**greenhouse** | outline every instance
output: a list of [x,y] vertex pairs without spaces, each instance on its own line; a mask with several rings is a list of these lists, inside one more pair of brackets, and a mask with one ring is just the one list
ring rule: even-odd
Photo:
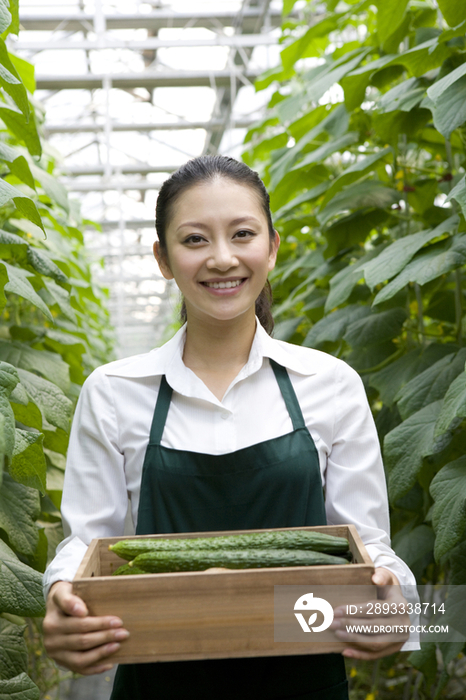
[[201,697],[205,700],[461,700],[466,694],[466,4],[457,0],[0,0],[0,282],[0,698],[16,700],[108,700]]

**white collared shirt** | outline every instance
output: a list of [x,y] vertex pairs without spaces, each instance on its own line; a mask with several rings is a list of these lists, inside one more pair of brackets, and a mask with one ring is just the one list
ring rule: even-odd
[[161,377],[164,373],[173,392],[161,444],[169,448],[221,455],[289,433],[294,429],[268,358],[287,368],[307,426],[316,445],[326,497],[327,524],[355,524],[375,565],[389,568],[403,585],[415,585],[415,579],[408,567],[390,548],[387,491],[378,438],[362,382],[358,374],[344,362],[326,353],[272,339],[258,323],[248,361],[230,385],[220,402],[197,375],[184,365],[182,358],[186,330],[185,326],[165,345],[148,353],[113,362],[96,369],[86,381],[81,392],[73,422],[68,453],[62,504],[62,512],[65,537],[44,576],[45,594],[54,581],[73,579],[87,547],[93,538],[123,535],[129,497],[132,520],[136,525],[142,468]]

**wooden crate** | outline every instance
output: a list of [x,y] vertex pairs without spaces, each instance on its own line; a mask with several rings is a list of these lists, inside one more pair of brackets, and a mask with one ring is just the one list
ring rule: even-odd
[[[348,538],[354,562],[346,566],[336,565],[238,570],[221,570],[124,576],[110,576],[124,561],[107,548],[123,537],[101,538],[92,541],[73,581],[73,592],[86,602],[91,615],[119,615],[130,635],[111,660],[120,663],[140,663],[160,661],[318,653],[340,651],[346,646],[332,634],[334,641],[317,646],[307,642],[274,642],[274,585],[359,585],[366,601],[374,566],[354,525],[287,528],[311,530]],[[192,537],[237,534],[253,530],[147,536],[152,537]]]

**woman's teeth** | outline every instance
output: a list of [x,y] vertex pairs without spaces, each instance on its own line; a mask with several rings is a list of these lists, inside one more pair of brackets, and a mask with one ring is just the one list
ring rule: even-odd
[[206,286],[218,289],[230,288],[239,286],[241,284],[242,280],[235,280],[237,281],[217,282],[206,282],[204,283]]

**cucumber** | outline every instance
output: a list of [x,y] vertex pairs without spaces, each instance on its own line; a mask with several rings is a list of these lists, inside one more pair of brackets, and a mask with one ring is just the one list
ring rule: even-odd
[[317,532],[304,530],[265,531],[243,534],[193,538],[170,538],[121,540],[108,548],[123,559],[132,560],[141,553],[156,551],[195,551],[200,550],[219,551],[256,548],[263,549],[286,549],[291,550],[298,549],[324,552],[330,554],[346,554],[349,550],[348,539]]
[[243,550],[217,551],[200,550],[194,551],[153,551],[138,555],[133,561],[129,563],[129,567],[136,567],[148,573],[156,573],[186,571],[200,571],[215,567],[235,569],[305,566],[338,564],[345,565],[349,562],[343,558],[319,552],[300,550],[272,549],[241,549]]
[[129,575],[146,574],[147,572],[142,570],[135,566],[130,566],[130,564],[126,563],[115,570],[112,574],[114,576]]

